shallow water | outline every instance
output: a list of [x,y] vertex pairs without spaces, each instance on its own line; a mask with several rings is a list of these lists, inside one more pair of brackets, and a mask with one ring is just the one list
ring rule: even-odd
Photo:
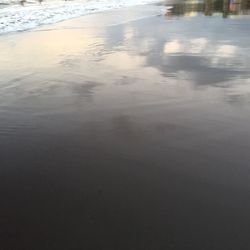
[[1,159],[0,178],[1,205],[0,210],[0,246],[17,249],[168,249],[249,249],[250,169],[250,115],[250,53],[249,18],[246,5],[237,4],[237,12],[223,3],[223,8],[198,4],[174,4],[171,14],[163,15],[164,4],[126,9],[93,15],[41,28],[34,31],[0,37],[0,155]]

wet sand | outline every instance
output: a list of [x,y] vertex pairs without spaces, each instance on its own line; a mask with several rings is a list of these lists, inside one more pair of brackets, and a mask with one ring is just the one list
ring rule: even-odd
[[163,6],[144,6],[97,14],[43,27],[33,31],[6,35],[0,37],[0,188],[1,195],[0,218],[0,248],[7,249],[71,249],[144,250],[189,249],[196,250],[249,249],[250,212],[250,79],[250,53],[249,16],[233,16],[226,19],[219,13],[207,17],[202,13],[189,12],[184,15],[163,15]]

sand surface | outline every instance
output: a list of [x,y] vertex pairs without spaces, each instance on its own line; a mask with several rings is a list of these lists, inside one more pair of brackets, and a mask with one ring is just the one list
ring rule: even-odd
[[249,232],[250,218],[250,169],[250,115],[250,53],[249,16],[243,15],[223,17],[222,13],[218,11],[211,16],[193,10],[177,15],[176,5],[172,14],[164,15],[164,6],[150,5],[96,14],[52,25],[43,26],[33,31],[0,36],[0,198],[0,249],[48,249],[167,250],[171,249],[248,250],[250,246]]

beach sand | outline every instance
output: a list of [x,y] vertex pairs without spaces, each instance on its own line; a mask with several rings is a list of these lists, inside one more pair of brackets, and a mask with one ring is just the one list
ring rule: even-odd
[[0,167],[0,249],[42,249],[151,250],[189,249],[196,250],[249,249],[250,201],[249,161],[250,131],[250,79],[250,55],[249,16],[240,16],[224,19],[221,14],[206,16],[202,13],[189,12],[184,15],[164,15],[164,6],[149,5],[95,14],[47,26],[42,26],[34,30],[0,36]]

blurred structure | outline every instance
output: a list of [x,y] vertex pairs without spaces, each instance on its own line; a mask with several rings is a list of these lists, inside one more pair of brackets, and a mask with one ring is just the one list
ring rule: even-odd
[[171,5],[174,7],[170,10],[167,10],[165,15],[168,16],[177,16],[182,15],[187,16],[191,16],[199,14],[203,14],[206,16],[211,16],[215,14],[221,13],[222,18],[227,18],[228,16],[237,15],[241,14],[246,15],[250,14],[250,0],[207,0],[201,1],[185,0],[180,2],[175,3],[175,2],[168,3],[165,5]]

